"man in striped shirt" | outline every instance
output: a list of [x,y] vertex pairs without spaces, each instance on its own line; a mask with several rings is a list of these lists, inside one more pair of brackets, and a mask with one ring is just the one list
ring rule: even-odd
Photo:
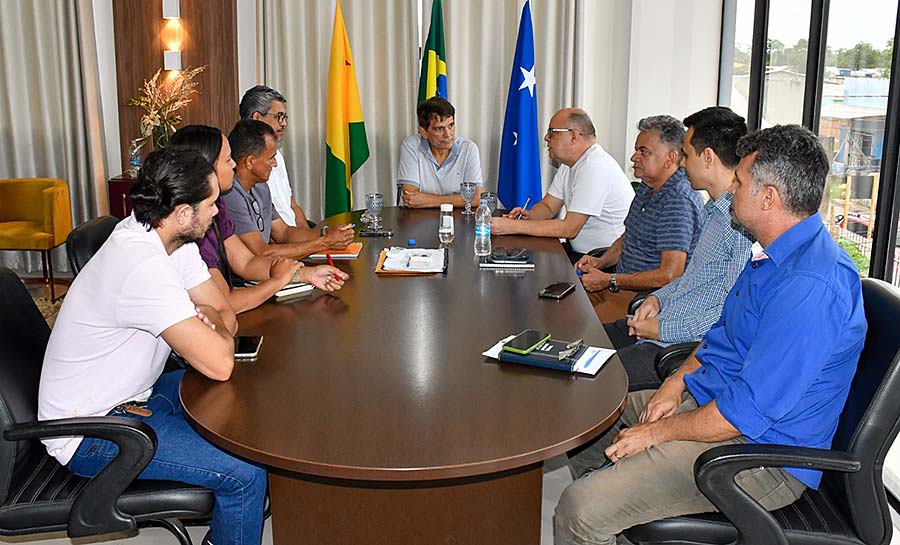
[[707,191],[710,199],[705,206],[705,219],[699,240],[684,275],[649,295],[633,316],[604,326],[624,365],[629,377],[629,386],[632,391],[658,387],[661,382],[655,373],[654,358],[663,348],[673,343],[699,341],[720,316],[726,296],[749,258],[752,236],[744,228],[733,225],[730,209],[733,195],[727,191],[740,160],[735,150],[739,139],[748,132],[744,119],[726,107],[710,107],[693,114],[683,121],[689,129],[685,137],[683,165],[694,189]]
[[[635,175],[644,182],[638,187],[625,221],[625,231],[600,258],[585,256],[577,262],[583,284],[588,291],[601,291],[606,289],[615,292],[622,288],[634,290],[646,290],[659,288],[681,276],[698,240],[702,223],[702,197],[691,188],[684,171],[680,166],[685,128],[680,121],[665,114],[642,119],[638,124],[639,133],[635,143],[635,152],[631,157]],[[614,265],[617,270],[611,274],[602,271]]]

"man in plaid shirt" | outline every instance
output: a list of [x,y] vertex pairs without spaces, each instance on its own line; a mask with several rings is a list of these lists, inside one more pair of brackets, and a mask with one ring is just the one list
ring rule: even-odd
[[654,357],[665,347],[674,343],[699,341],[720,316],[726,296],[749,258],[752,236],[743,228],[733,225],[730,210],[733,195],[727,191],[740,160],[735,151],[737,141],[748,132],[744,119],[725,107],[710,107],[695,113],[685,119],[684,124],[689,129],[685,137],[683,166],[694,189],[707,191],[711,199],[705,205],[706,218],[700,238],[683,275],[649,295],[633,316],[604,326],[629,376],[630,391],[659,387],[661,383],[654,369]]

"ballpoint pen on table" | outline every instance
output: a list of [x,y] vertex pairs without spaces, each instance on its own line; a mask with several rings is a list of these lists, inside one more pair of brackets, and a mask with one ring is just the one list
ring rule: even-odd
[[[524,212],[527,208],[528,204],[530,203],[531,197],[530,195],[526,200],[522,208]],[[516,219],[519,220],[523,217],[523,212],[520,212]]]

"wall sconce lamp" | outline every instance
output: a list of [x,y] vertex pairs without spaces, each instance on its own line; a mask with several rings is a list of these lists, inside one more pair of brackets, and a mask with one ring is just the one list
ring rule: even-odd
[[180,18],[180,0],[162,0],[162,11],[164,19],[176,19]]
[[164,38],[164,41],[168,47],[164,52],[164,69],[169,71],[182,69],[182,57],[180,49],[181,42],[180,35],[180,17],[180,0],[162,0],[162,11],[163,19],[170,20],[166,25],[167,30],[171,27],[170,34],[173,30],[177,39],[170,41]]
[[164,53],[164,70],[182,70],[182,58],[181,51],[173,51],[165,50]]

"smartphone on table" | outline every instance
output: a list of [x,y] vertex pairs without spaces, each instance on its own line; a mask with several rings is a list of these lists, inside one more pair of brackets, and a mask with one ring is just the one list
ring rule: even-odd
[[256,359],[258,356],[260,347],[263,340],[263,336],[238,336],[235,340],[235,359],[248,360]]
[[539,293],[539,297],[555,299],[559,300],[569,294],[574,290],[575,286],[573,283],[565,282],[559,282],[550,285],[542,289]]
[[528,354],[545,342],[551,337],[551,333],[530,329],[526,329],[504,344],[501,349],[518,354]]

